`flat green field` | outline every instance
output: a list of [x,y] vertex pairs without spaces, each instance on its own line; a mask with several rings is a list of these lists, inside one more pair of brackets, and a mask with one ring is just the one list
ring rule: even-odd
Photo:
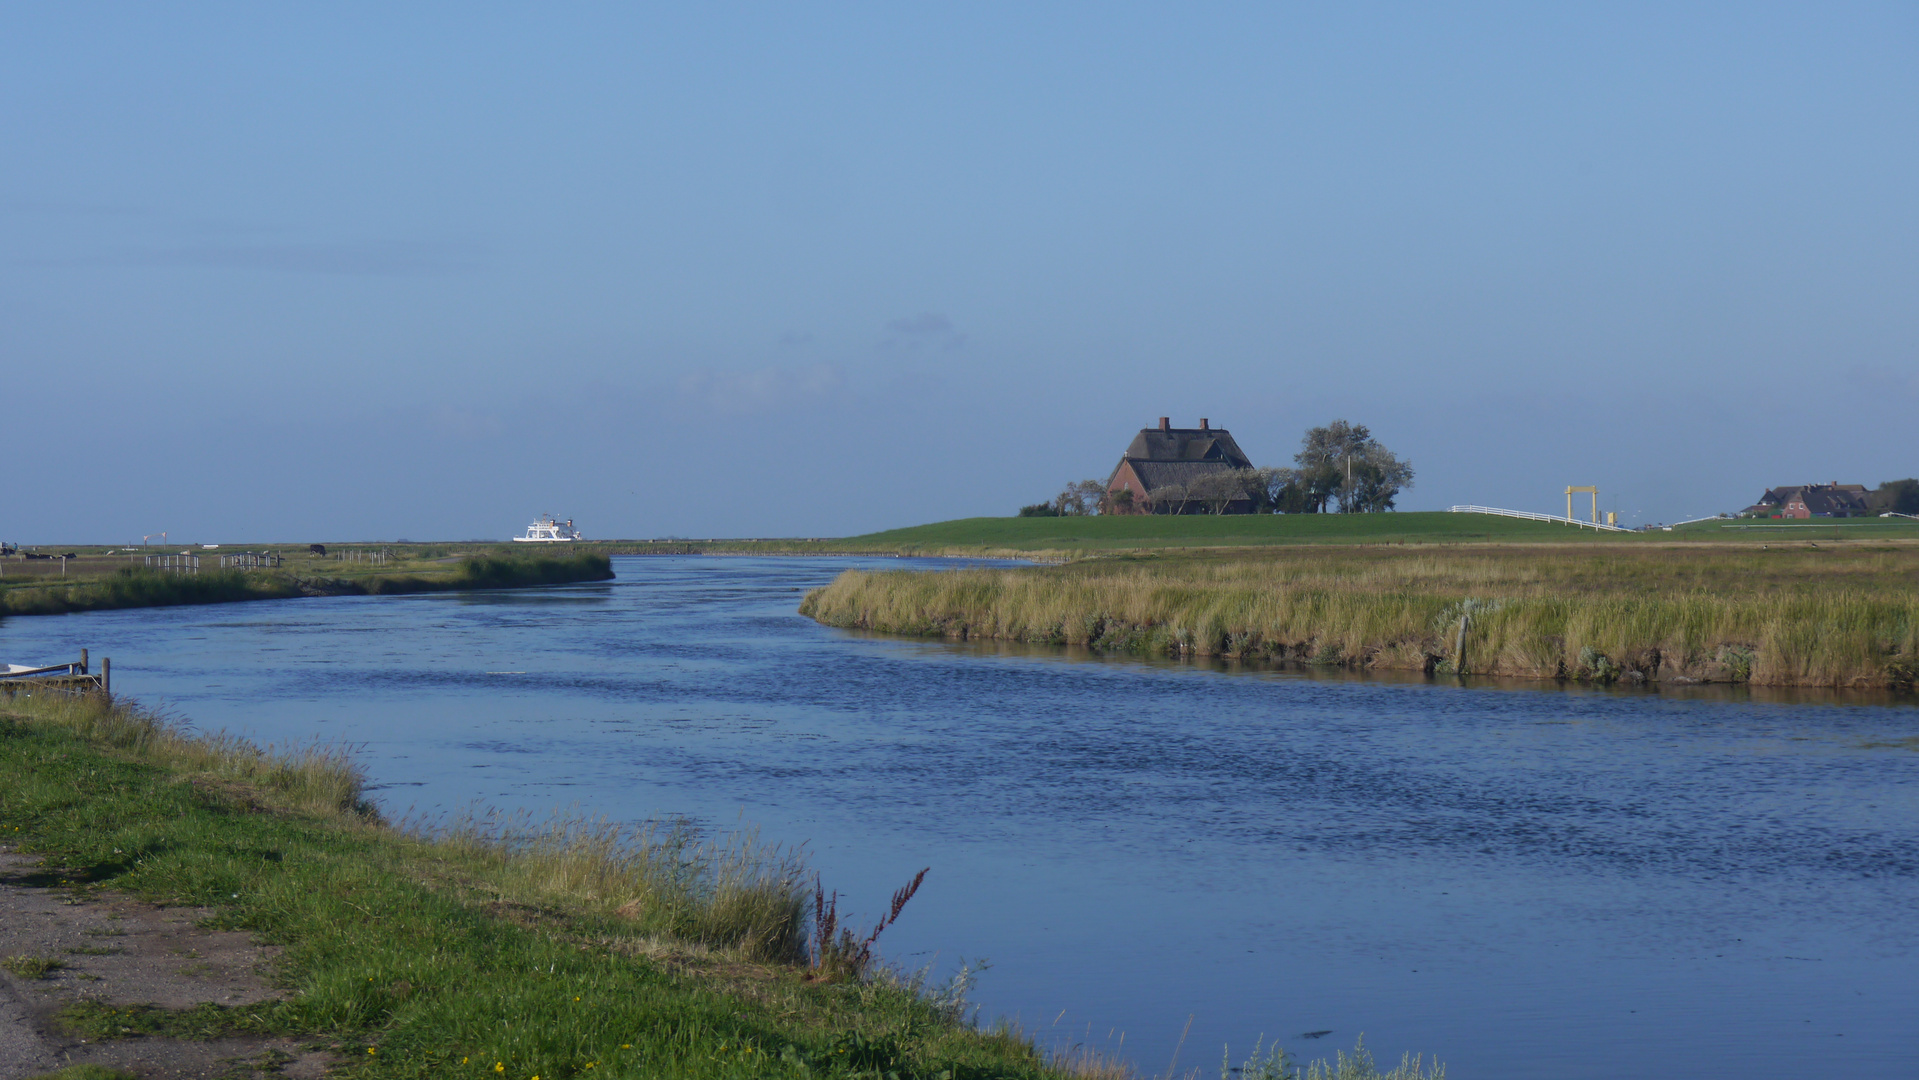
[[1760,543],[1782,539],[1919,539],[1919,523],[1898,518],[1816,523],[1702,523],[1670,531],[1614,533],[1484,514],[1422,512],[1355,515],[1109,516],[1042,518],[970,518],[881,532],[826,543],[830,545],[871,550],[933,551],[956,548],[1026,551],[1124,550],[1146,548],[1256,547],[1301,544],[1450,544],[1496,542],[1545,543],[1642,543],[1664,541],[1745,541]]

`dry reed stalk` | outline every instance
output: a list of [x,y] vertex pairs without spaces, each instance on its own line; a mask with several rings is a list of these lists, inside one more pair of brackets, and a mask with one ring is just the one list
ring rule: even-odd
[[863,937],[851,928],[840,925],[837,892],[828,893],[816,876],[814,883],[814,928],[811,957],[813,968],[825,978],[864,977],[873,965],[873,948],[882,932],[896,921],[906,905],[918,891],[931,867],[920,870],[909,883],[894,892],[889,909]]

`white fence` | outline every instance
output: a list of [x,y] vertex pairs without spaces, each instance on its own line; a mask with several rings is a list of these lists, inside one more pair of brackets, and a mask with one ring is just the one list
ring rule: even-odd
[[1582,528],[1623,533],[1632,531],[1621,527],[1596,523],[1560,516],[1473,505],[1456,505],[1448,508],[1451,513],[1478,513],[1575,526]]
[[270,552],[257,553],[242,552],[220,555],[220,565],[223,569],[276,568],[282,565],[282,558],[278,553]]
[[149,555],[144,557],[145,565],[164,572],[197,574],[199,567],[199,555],[184,553],[177,555]]

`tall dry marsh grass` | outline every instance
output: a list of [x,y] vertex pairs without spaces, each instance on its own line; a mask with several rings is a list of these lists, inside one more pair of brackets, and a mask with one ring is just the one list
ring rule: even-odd
[[524,815],[465,817],[450,824],[413,830],[469,873],[476,873],[500,899],[540,905],[560,904],[569,909],[626,923],[645,936],[731,952],[748,961],[797,964],[807,959],[806,906],[811,884],[801,851],[760,841],[754,828],[710,836],[686,821],[650,822],[634,827],[576,816],[539,820]]
[[[1112,651],[1290,659],[1314,663],[1547,678],[1748,681],[1760,685],[1911,688],[1919,667],[1919,548],[1794,546],[1790,549],[1629,548],[1569,551],[1562,548],[1489,547],[1477,549],[1303,548],[1240,554],[1084,561],[1063,566],[916,572],[848,572],[805,598],[800,611],[828,624],[910,634],[1052,642]],[[1459,626],[1467,620],[1462,663]]]

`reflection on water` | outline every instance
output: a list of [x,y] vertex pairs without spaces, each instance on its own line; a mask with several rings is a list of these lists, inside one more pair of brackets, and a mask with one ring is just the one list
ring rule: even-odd
[[1384,1056],[1436,1051],[1458,1077],[1713,1075],[1908,1075],[1919,1046],[1913,910],[1919,906],[1919,710],[1889,698],[1707,687],[1628,692],[1094,657],[1061,649],[905,640],[827,630],[793,614],[801,592],[853,564],[845,559],[616,559],[617,582],[503,593],[310,600],[10,620],[0,628],[0,659],[24,662],[89,648],[114,658],[117,687],[198,721],[282,744],[316,737],[357,743],[390,812],[481,804],[538,810],[575,804],[623,819],[678,813],[725,827],[743,818],[810,847],[826,881],[872,912],[921,865],[934,872],[886,943],[893,960],[950,970],[959,954],[992,960],[977,1000],[1053,1041],[1124,1042],[1145,1071],[1164,1070],[1189,1014],[1195,1017],[1183,1061],[1209,1061],[1222,1041],[1243,1052],[1261,1034],[1301,1052],[1326,1052],[1360,1033]]
[[[1292,660],[1238,659],[1219,657],[1118,656],[1096,652],[1082,645],[1054,645],[980,639],[941,643],[945,647],[966,654],[1007,658],[1016,657],[1103,664],[1124,661],[1153,666],[1206,670],[1224,674],[1283,674],[1322,681],[1439,684],[1485,690],[1527,692],[1549,689],[1569,692],[1638,695],[1678,700],[1795,705],[1866,705],[1909,707],[1919,704],[1912,694],[1881,690],[1838,690],[1802,687],[1775,687],[1720,683],[1615,685],[1601,686],[1559,680],[1480,676],[1430,676],[1414,671],[1382,669],[1360,671],[1338,666],[1324,666]],[[848,636],[879,640],[898,640],[896,635],[853,629]]]

